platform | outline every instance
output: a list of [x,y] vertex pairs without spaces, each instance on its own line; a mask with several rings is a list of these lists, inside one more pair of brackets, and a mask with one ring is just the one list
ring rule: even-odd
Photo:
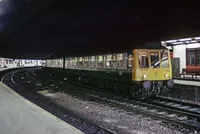
[[185,85],[192,86],[200,86],[200,81],[194,80],[196,81],[192,80],[184,80],[178,79],[174,79],[174,83],[177,84]]
[[59,119],[53,115],[41,108],[29,101],[22,97],[14,91],[12,90],[2,83],[0,83],[0,134],[80,134],[84,133],[79,130]]

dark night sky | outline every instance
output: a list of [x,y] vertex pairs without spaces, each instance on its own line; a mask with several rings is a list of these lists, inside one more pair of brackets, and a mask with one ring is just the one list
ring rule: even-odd
[[48,0],[11,0],[7,4],[6,12],[0,16],[0,22],[2,26],[0,32],[0,41],[1,45],[0,56],[3,56],[17,58],[21,57],[30,58],[42,58],[52,53],[56,55],[71,55],[88,54],[102,52],[118,51],[123,50],[130,49],[137,45],[137,46],[149,41],[159,41],[168,39],[188,37],[189,36],[200,36],[200,12],[197,4],[187,2],[183,3],[179,1],[153,2],[147,2],[140,0],[131,1],[131,3],[124,1],[119,2],[99,1],[83,2],[72,0],[74,1]]

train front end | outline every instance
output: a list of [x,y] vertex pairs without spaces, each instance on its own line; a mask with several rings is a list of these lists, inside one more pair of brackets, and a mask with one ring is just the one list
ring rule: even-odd
[[133,49],[134,61],[132,71],[132,80],[137,82],[140,83],[141,87],[140,92],[144,93],[146,95],[157,95],[161,92],[165,91],[174,86],[174,83],[172,79],[172,67],[171,63],[170,54],[168,50],[166,49],[135,49],[134,51]]

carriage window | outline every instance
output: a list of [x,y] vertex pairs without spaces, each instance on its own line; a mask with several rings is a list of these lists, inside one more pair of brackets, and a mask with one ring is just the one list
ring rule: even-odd
[[[155,64],[157,68],[159,68],[160,67],[159,62],[159,53],[157,52],[150,52],[150,58],[151,66],[153,66],[154,68]],[[156,65],[156,64],[157,64],[158,65]]]
[[169,62],[168,55],[168,51],[163,51],[165,52],[161,52],[161,63],[160,64],[161,68],[169,68]]
[[138,52],[139,62],[140,69],[141,68],[149,68],[148,55],[148,53],[146,52]]

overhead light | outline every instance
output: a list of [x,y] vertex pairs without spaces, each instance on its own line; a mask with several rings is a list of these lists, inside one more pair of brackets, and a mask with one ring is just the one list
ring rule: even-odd
[[190,41],[186,41],[185,43],[190,43]]
[[185,38],[183,39],[178,40],[180,41],[189,41],[193,39],[190,38]]
[[197,43],[197,41],[196,40],[192,40],[191,43]]
[[196,40],[200,39],[200,37],[195,37]]
[[176,43],[171,43],[174,44],[183,44],[183,42],[174,42]]
[[161,41],[162,44],[166,43],[164,42],[166,41]]
[[172,49],[172,47],[170,46],[165,47],[168,49]]
[[166,41],[166,43],[172,43],[178,41],[176,40],[170,40]]

